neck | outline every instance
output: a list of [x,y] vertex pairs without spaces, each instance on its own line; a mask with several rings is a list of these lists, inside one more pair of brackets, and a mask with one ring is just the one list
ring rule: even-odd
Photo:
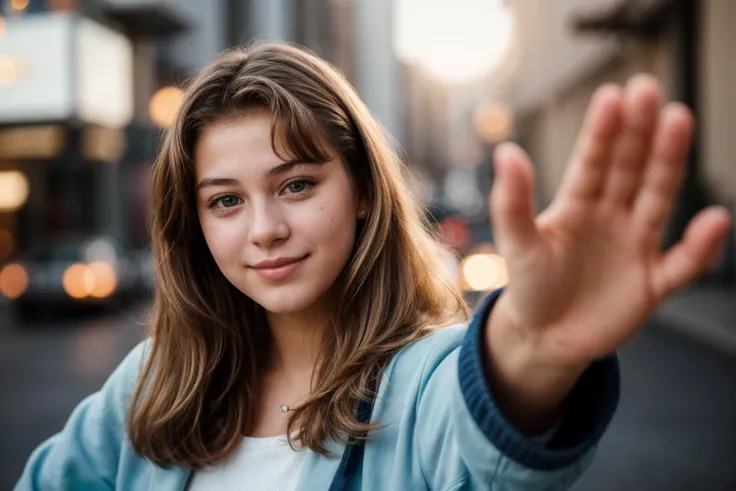
[[270,371],[290,375],[312,373],[319,357],[323,335],[329,320],[328,314],[319,310],[315,309],[310,311],[290,314],[282,314],[268,313],[267,316],[272,340],[270,362],[269,367]]

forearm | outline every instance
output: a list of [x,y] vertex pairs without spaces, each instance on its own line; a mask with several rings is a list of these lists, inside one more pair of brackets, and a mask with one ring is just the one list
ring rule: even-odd
[[510,423],[522,433],[526,435],[532,435],[541,433],[553,426],[561,416],[563,402],[589,364],[564,365],[540,355],[541,348],[530,332],[516,325],[505,307],[505,295],[502,294],[487,319],[485,329],[485,345],[484,360],[486,375],[499,408]]

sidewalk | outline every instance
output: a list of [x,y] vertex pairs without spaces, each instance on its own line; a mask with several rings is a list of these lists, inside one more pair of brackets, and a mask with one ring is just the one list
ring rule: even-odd
[[697,286],[683,291],[676,294],[664,304],[654,315],[654,319],[661,321],[662,325],[682,333],[736,357],[736,287]]

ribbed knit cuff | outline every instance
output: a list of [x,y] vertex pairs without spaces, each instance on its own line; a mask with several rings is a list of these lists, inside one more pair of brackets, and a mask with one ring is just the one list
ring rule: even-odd
[[511,459],[529,468],[542,471],[560,469],[580,459],[598,442],[608,426],[616,410],[620,395],[620,375],[617,355],[612,355],[591,364],[567,398],[562,423],[552,439],[546,444],[539,443],[523,435],[508,422],[497,406],[484,372],[484,327],[496,300],[502,294],[503,289],[492,292],[484,299],[474,315],[463,343],[459,357],[459,381],[464,400],[473,419],[489,441],[500,451]]

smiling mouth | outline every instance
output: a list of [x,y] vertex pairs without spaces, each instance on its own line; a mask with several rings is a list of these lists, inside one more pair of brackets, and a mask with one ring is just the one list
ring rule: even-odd
[[291,260],[285,260],[266,261],[251,268],[260,276],[265,279],[272,280],[281,280],[287,278],[297,272],[309,256],[308,254],[303,257]]

